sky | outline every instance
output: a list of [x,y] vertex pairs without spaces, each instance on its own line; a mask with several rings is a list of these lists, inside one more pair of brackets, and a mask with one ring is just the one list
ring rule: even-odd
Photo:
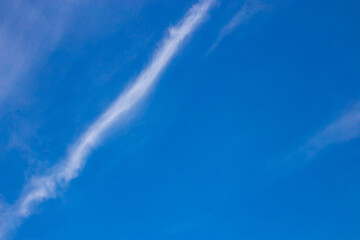
[[0,1],[0,239],[9,240],[105,239],[161,240],[170,239],[291,240],[304,239],[325,240],[360,239],[360,91],[360,30],[359,1],[317,0],[194,0],[178,1],[156,0],[91,1],[81,0]]

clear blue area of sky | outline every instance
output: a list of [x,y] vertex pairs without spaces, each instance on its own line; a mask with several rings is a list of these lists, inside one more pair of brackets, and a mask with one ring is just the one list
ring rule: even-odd
[[[305,239],[348,240],[360,239],[360,138],[329,146],[321,150],[307,164],[288,172],[281,162],[300,148],[360,99],[360,2],[356,0],[301,0],[263,1],[269,8],[251,17],[223,39],[213,51],[207,54],[221,29],[243,5],[243,1],[222,1],[211,11],[207,20],[184,45],[143,104],[124,122],[119,124],[90,156],[83,171],[58,198],[45,202],[17,229],[13,239],[26,240],[100,239],[105,240],[124,239],[186,239],[301,240]],[[175,24],[195,1],[106,1],[79,2],[72,12],[66,31],[54,50],[40,59],[27,75],[27,81],[19,83],[10,98],[24,99],[2,106],[0,124],[0,186],[1,200],[10,204],[16,200],[25,182],[34,174],[39,174],[65,157],[70,144],[77,138],[134,78],[146,64],[169,26]],[[299,158],[289,159],[295,161],[304,161]]]

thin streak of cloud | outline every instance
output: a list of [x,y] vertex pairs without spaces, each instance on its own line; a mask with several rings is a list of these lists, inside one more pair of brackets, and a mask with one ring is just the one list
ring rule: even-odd
[[248,19],[260,11],[266,8],[266,6],[262,4],[261,4],[256,0],[247,0],[242,7],[232,18],[222,29],[218,35],[214,43],[209,50],[208,53],[212,52],[225,37],[231,33],[240,25],[246,20]]
[[295,164],[297,161],[292,165],[300,167],[301,165],[305,165],[312,161],[313,158],[322,150],[333,145],[342,143],[358,138],[360,135],[360,102],[358,102],[350,109],[346,111],[341,115],[320,131],[312,137],[301,147],[292,155],[288,157],[289,161],[290,159],[297,160],[301,158],[304,159],[297,164]]
[[312,138],[310,140],[306,146],[306,149],[312,149],[312,151],[317,151],[332,144],[340,143],[354,139],[360,136],[360,103],[357,103],[352,109],[344,114]]
[[347,142],[360,137],[360,101],[353,107],[344,113],[312,137],[304,144],[300,146],[297,150],[286,156],[270,162],[261,172],[261,175],[266,178],[266,182],[269,184],[293,172],[303,168],[311,164],[318,153],[324,149],[333,145]]
[[163,72],[174,56],[185,39],[191,35],[197,27],[204,19],[210,9],[216,0],[202,0],[188,11],[183,19],[175,26],[170,28],[168,33],[153,56],[149,64],[143,70],[136,79],[114,102],[78,139],[72,147],[67,157],[57,165],[52,168],[48,174],[34,178],[26,185],[20,197],[14,205],[3,211],[0,217],[0,238],[4,237],[9,231],[19,225],[21,221],[31,215],[36,206],[47,199],[56,197],[58,191],[79,175],[80,170],[84,167],[87,158],[91,152],[99,143],[109,129],[117,122],[126,116],[149,92],[162,72]]

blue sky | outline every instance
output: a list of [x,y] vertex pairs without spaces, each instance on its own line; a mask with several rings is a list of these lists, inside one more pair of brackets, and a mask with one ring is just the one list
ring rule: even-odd
[[18,0],[0,2],[0,238],[29,240],[84,239],[230,239],[258,240],[269,239],[360,239],[360,161],[360,66],[360,19],[358,12],[360,2],[327,0],[240,1],[236,0],[145,1]]

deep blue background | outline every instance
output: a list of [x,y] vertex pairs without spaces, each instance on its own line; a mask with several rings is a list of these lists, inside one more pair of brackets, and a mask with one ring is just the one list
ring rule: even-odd
[[[360,239],[360,182],[360,138],[321,150],[306,166],[289,173],[278,165],[279,179],[261,175],[265,168],[290,155],[360,99],[360,30],[359,1],[317,0],[294,0],[290,1],[267,1],[268,8],[252,17],[224,39],[212,53],[206,54],[221,29],[242,6],[243,1],[224,1],[212,11],[209,18],[185,45],[167,70],[146,102],[128,121],[118,126],[116,131],[91,155],[83,172],[58,199],[48,201],[18,229],[14,239],[207,239],[242,239],[249,240],[272,239],[327,239]],[[67,32],[53,53],[31,73],[31,86],[17,91],[17,95],[26,94],[29,102],[16,109],[10,105],[2,110],[0,143],[4,150],[0,151],[0,193],[10,203],[15,201],[25,181],[34,173],[39,173],[65,156],[70,143],[100,114],[145,65],[168,26],[178,21],[195,1],[158,1],[146,2],[97,1],[76,6]],[[22,137],[31,151],[5,147],[14,131],[23,133],[30,132]]]

